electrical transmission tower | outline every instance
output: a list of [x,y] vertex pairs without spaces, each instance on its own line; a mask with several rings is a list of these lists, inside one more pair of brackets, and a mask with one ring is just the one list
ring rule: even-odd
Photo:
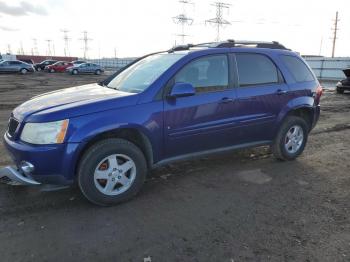
[[338,22],[340,21],[338,17],[338,10],[336,13],[336,17],[334,21],[334,28],[332,28],[333,32],[333,38],[332,53],[332,59],[335,55],[335,49],[337,37],[337,31],[339,30],[338,26]]
[[47,50],[46,55],[48,56],[52,56],[51,44],[52,40],[50,39],[45,40],[47,43]]
[[33,40],[32,38],[33,42],[32,55],[39,55],[38,49],[37,40],[35,37]]
[[70,38],[68,36],[69,31],[66,29],[62,29],[61,32],[63,32],[64,48],[64,54],[65,56],[69,56],[70,55],[69,48],[69,44]]
[[181,43],[184,44],[185,44],[185,37],[189,35],[186,35],[185,32],[185,26],[189,26],[192,25],[194,20],[190,17],[187,16],[186,11],[186,7],[187,5],[191,5],[195,4],[191,1],[189,0],[179,0],[179,3],[182,4],[182,13],[172,18],[175,24],[179,24],[181,27],[181,33],[176,35],[180,37],[181,37]]
[[227,9],[228,10],[229,10],[230,4],[225,3],[221,2],[216,2],[212,4],[212,5],[216,7],[216,17],[211,19],[206,20],[205,22],[210,24],[216,27],[217,33],[216,37],[216,41],[220,41],[220,28],[226,25],[230,25],[231,23],[223,18],[223,10]]
[[88,33],[87,31],[83,31],[83,38],[79,39],[84,42],[83,43],[84,56],[83,56],[85,60],[87,57],[87,53],[89,49],[88,42],[94,39],[88,38]]

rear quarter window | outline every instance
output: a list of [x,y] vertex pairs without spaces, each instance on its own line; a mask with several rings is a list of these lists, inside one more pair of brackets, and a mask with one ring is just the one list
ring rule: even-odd
[[302,60],[297,57],[286,55],[281,55],[281,58],[284,64],[285,64],[289,71],[292,75],[296,82],[303,82],[314,81],[315,79],[313,75],[310,70]]

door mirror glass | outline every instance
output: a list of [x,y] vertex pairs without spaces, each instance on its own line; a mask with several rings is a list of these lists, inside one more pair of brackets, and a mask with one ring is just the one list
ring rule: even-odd
[[176,83],[175,83],[170,92],[169,97],[174,97],[174,98],[178,97],[182,97],[191,96],[195,95],[195,90],[192,84],[188,83],[180,82]]

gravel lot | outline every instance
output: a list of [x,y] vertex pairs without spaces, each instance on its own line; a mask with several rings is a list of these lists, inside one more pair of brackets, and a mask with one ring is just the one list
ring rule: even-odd
[[[0,261],[228,261],[350,261],[350,163],[350,94],[339,95],[327,89],[322,99],[322,115],[319,123],[310,136],[305,152],[298,160],[291,162],[278,162],[272,157],[267,148],[254,149],[170,165],[153,171],[138,197],[124,204],[109,208],[101,208],[89,204],[75,187],[55,192],[42,192],[35,188],[0,186]],[[0,131],[4,134],[11,109],[34,95],[66,87],[98,81],[104,76],[71,76],[63,74],[51,74],[39,73],[32,75],[0,75]],[[10,160],[0,143],[0,166],[10,164]]]

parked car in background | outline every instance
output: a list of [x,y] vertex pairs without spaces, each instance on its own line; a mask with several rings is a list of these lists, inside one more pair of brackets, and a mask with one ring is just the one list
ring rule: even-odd
[[[319,119],[322,88],[309,66],[299,55],[276,42],[231,41],[174,47],[166,52],[153,53],[136,60],[101,83],[69,88],[37,96],[15,108],[10,117],[8,129],[4,137],[4,144],[13,158],[16,166],[0,168],[0,176],[24,185],[55,184],[78,184],[82,192],[91,202],[101,205],[112,205],[132,198],[141,188],[150,169],[176,161],[255,146],[270,145],[275,157],[280,160],[289,161],[296,159],[303,151],[307,142],[308,135]],[[72,70],[82,70],[77,66]],[[82,64],[84,69],[88,64]]]
[[65,72],[67,68],[73,66],[73,64],[69,62],[64,61],[60,61],[50,65],[46,66],[45,69],[46,70],[51,73],[58,72]]
[[40,63],[35,64],[34,66],[36,70],[36,71],[40,71],[44,70],[46,66],[51,65],[57,62],[57,60],[45,60]]
[[34,63],[32,59],[19,59],[19,61],[25,62],[25,63],[33,65]]
[[90,63],[84,63],[80,64],[71,66],[73,67],[69,67],[65,70],[68,72],[74,75],[81,74],[93,74],[100,75],[104,70],[102,67],[96,64]]
[[346,77],[346,78],[340,81],[336,84],[336,92],[340,94],[343,94],[345,90],[346,90],[350,91],[350,68],[343,70],[344,74]]
[[34,72],[35,70],[33,66],[24,62],[16,60],[14,61],[9,61],[5,60],[5,61],[0,62],[0,72],[13,73],[18,73],[25,74],[29,72]]
[[74,65],[78,65],[84,63],[88,63],[86,61],[82,60],[77,60],[70,62]]

